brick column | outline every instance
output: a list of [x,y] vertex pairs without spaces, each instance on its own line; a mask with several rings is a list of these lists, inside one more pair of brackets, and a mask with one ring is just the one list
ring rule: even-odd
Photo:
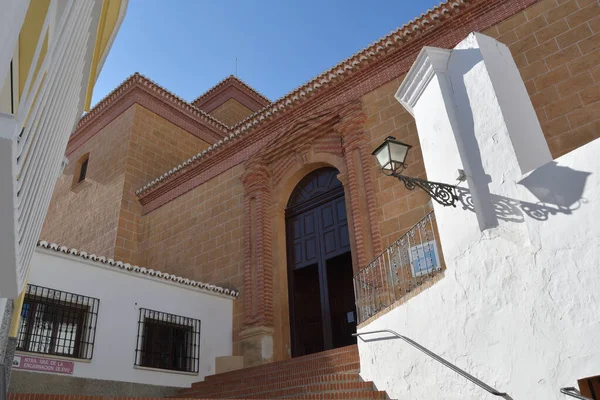
[[335,125],[335,130],[342,135],[344,156],[347,168],[347,174],[344,178],[347,182],[349,197],[349,216],[352,223],[355,245],[357,254],[355,260],[359,264],[354,266],[357,271],[365,266],[378,254],[382,251],[381,237],[376,212],[376,204],[373,179],[371,170],[369,146],[364,127],[366,117],[360,104],[357,104],[345,111],[341,122]]
[[247,166],[247,171],[242,178],[245,187],[244,204],[245,209],[244,234],[244,310],[243,329],[240,333],[241,344],[245,367],[271,361],[273,356],[273,293],[272,270],[272,229],[270,216],[271,212],[271,182],[269,170],[260,160],[251,160]]

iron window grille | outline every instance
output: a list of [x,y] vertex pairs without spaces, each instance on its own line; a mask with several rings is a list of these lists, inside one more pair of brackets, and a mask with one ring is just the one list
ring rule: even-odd
[[135,365],[138,366],[195,373],[199,372],[200,336],[201,321],[200,320],[143,308],[140,308],[138,324],[138,334],[135,355]]
[[100,299],[53,289],[30,284],[28,283],[21,313],[21,320],[17,340],[17,350],[35,353],[64,356],[81,359],[92,359]]

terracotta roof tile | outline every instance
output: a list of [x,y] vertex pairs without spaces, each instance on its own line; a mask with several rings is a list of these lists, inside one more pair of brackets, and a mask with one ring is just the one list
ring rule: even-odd
[[224,134],[228,133],[230,128],[225,124],[164,88],[148,78],[136,72],[124,80],[121,84],[102,99],[87,113],[81,118],[73,134],[76,134],[80,128],[84,126],[111,104],[124,93],[134,86],[138,85],[157,94],[161,98],[168,103],[181,110],[187,111],[204,122],[220,130]]
[[38,241],[38,247],[39,247],[70,255],[92,261],[100,263],[127,271],[133,274],[141,274],[149,277],[153,277],[157,280],[168,281],[190,288],[195,288],[199,290],[211,292],[235,298],[239,297],[239,290],[225,288],[215,285],[192,280],[175,275],[153,270],[154,269],[148,269],[120,261],[116,261],[112,259],[81,251],[45,241]]

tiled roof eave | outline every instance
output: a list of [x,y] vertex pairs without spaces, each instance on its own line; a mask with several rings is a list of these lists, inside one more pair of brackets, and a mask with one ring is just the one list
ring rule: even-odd
[[333,83],[338,83],[355,72],[364,68],[373,60],[407,42],[414,35],[428,30],[445,20],[446,16],[456,14],[463,5],[474,0],[449,0],[444,2],[399,28],[366,48],[343,61],[260,110],[256,112],[232,127],[229,135],[214,145],[183,162],[134,192],[139,198],[151,189],[176,175],[186,167],[199,163],[203,158],[222,145],[229,142],[254,130],[268,121],[299,104],[313,95],[322,91]]
[[128,272],[132,274],[140,274],[146,277],[153,278],[159,281],[175,284],[190,289],[194,289],[228,297],[235,298],[239,297],[239,291],[193,280],[172,274],[165,273],[142,267],[100,256],[64,246],[61,246],[55,243],[50,243],[46,241],[38,241],[38,247],[62,253],[74,257],[80,257],[86,260],[102,264],[119,269],[123,272]]
[[72,138],[76,136],[82,131],[97,120],[103,113],[119,99],[136,87],[159,98],[166,103],[188,115],[207,126],[216,134],[222,137],[230,134],[230,127],[207,113],[201,110],[144,76],[136,72],[123,81],[120,85],[108,94],[95,105],[89,112],[82,116],[78,123],[76,128],[71,137]]

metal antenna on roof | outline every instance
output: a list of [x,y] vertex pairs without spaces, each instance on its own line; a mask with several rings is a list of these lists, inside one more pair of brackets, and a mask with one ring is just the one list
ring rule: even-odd
[[235,75],[237,78],[238,74],[237,69],[237,64],[238,60],[236,56],[235,61]]

